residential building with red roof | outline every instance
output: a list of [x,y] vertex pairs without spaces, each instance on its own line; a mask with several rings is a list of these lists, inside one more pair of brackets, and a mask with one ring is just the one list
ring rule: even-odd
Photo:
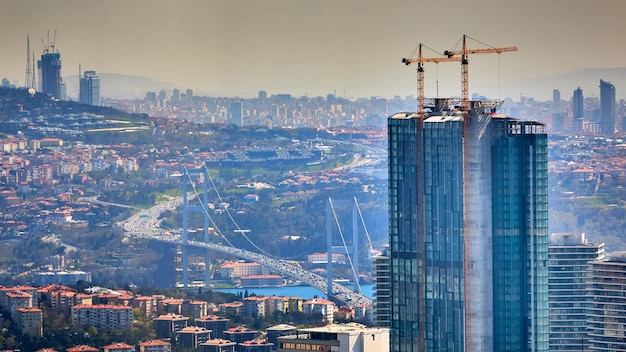
[[319,298],[315,298],[310,300],[303,303],[303,312],[306,314],[321,314],[323,318],[326,323],[332,323],[334,320],[334,314],[336,307],[335,303],[331,301],[325,299]]
[[279,275],[273,275],[267,274],[269,275],[256,275],[242,276],[240,279],[240,287],[280,287],[284,286],[285,282],[284,278]]
[[205,342],[200,345],[201,352],[235,352],[235,348],[238,343],[227,340],[221,339],[212,339]]
[[251,296],[243,299],[244,307],[244,316],[252,317],[254,316],[258,317],[262,317],[266,316],[266,307],[269,297],[265,296]]
[[224,333],[228,328],[229,323],[229,319],[225,318],[215,315],[209,315],[199,318],[195,319],[195,325],[201,327],[211,330],[211,337],[214,339],[220,339],[224,338]]
[[171,352],[171,343],[161,340],[150,340],[152,341],[139,342],[140,352]]
[[211,334],[211,330],[202,327],[192,326],[188,326],[176,332],[177,340],[177,344],[189,348],[198,348],[200,344],[204,343],[205,341],[210,340]]
[[254,339],[240,343],[235,347],[236,352],[271,352],[274,344],[267,341],[263,340]]
[[224,313],[236,315],[241,314],[244,304],[245,303],[237,301],[235,302],[231,302],[223,303],[218,305],[218,311],[220,312],[224,312]]
[[256,275],[261,275],[270,273],[267,269],[260,264],[256,263],[232,262],[225,262],[220,265],[220,274],[222,278],[237,278],[245,276]]
[[99,350],[100,349],[91,346],[85,345],[79,345],[77,346],[71,347],[66,349],[66,352],[98,352]]
[[258,331],[250,329],[244,326],[240,326],[232,328],[225,331],[224,334],[227,340],[239,343],[255,339],[257,338],[259,334]]
[[196,300],[184,300],[181,309],[181,314],[187,316],[195,318],[193,319],[199,318],[208,314],[208,304],[206,301]]
[[17,309],[13,317],[15,325],[19,331],[23,334],[27,334],[33,337],[39,337],[43,336],[43,321],[42,310],[38,308],[17,308]]
[[136,296],[131,299],[131,305],[135,308],[139,308],[140,314],[141,314],[147,317],[152,317],[156,313],[157,303],[157,298],[153,296]]
[[157,338],[165,338],[174,339],[176,332],[181,330],[187,326],[189,319],[186,317],[179,314],[169,313],[160,316],[154,319],[154,323],[156,335]]
[[135,346],[124,343],[118,342],[117,342],[102,347],[103,351],[104,352],[135,352]]

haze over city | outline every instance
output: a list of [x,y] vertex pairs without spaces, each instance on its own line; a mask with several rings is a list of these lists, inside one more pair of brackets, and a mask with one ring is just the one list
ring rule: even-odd
[[187,352],[277,352],[344,351],[383,352],[626,351],[626,86],[624,1],[535,0],[339,1],[268,0],[0,1],[0,322],[0,351]]
[[[623,50],[618,44],[626,39],[625,25],[621,17],[626,9],[626,3],[620,0],[592,1],[498,1],[494,0],[418,2],[414,1],[296,1],[280,0],[258,1],[106,1],[75,1],[47,2],[2,0],[0,4],[0,47],[3,53],[0,75],[20,84],[24,81],[26,35],[30,33],[31,47],[38,57],[42,50],[40,41],[57,30],[55,45],[62,56],[64,77],[77,74],[79,62],[84,69],[146,77],[194,89],[200,94],[227,96],[255,96],[259,90],[313,96],[336,92],[338,96],[353,97],[415,95],[415,67],[406,67],[399,62],[402,57],[409,57],[420,42],[440,52],[453,48],[464,33],[490,46],[518,46],[519,52],[496,55],[474,56],[470,58],[470,93],[480,93],[492,98],[518,97],[522,94],[548,100],[554,88],[569,92],[577,87],[539,86],[528,90],[520,81],[550,77],[581,68],[623,68]],[[427,65],[426,94],[434,97],[438,78],[440,96],[460,95],[459,70],[458,64]],[[612,80],[611,76],[577,83],[590,94],[597,94],[598,79]],[[469,45],[484,47],[481,43],[469,41]],[[619,84],[616,95],[621,96]]]

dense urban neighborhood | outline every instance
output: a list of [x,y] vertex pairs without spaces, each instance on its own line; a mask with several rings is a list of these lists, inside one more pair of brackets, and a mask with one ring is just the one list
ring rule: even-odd
[[[375,281],[375,262],[387,244],[387,134],[384,117],[393,107],[410,109],[411,100],[396,98],[394,102],[378,99],[353,101],[332,96],[324,98],[294,98],[283,95],[243,99],[193,97],[191,92],[169,105],[162,93],[139,101],[113,101],[109,104],[127,111],[60,101],[18,89],[2,89],[0,108],[4,134],[0,140],[0,204],[0,273],[4,287],[2,348],[84,347],[75,350],[160,350],[182,351],[189,347],[213,352],[210,345],[221,339],[237,350],[241,344],[256,340],[245,351],[276,349],[273,324],[290,333],[304,327],[353,322],[365,325],[338,325],[337,329],[363,329],[375,325],[374,306],[344,305],[319,297],[250,296],[246,288],[290,285],[299,282],[256,263],[240,260],[220,251],[211,251],[209,264],[205,262],[204,251],[197,252],[188,270],[191,281],[200,283],[208,269],[214,287],[241,287],[241,296],[183,286],[181,245],[171,245],[184,223],[181,207],[186,182],[191,202],[202,198],[205,185],[212,195],[207,208],[213,222],[209,229],[210,241],[291,260],[294,264],[324,276],[326,271],[327,199],[358,199],[370,241],[362,244],[360,282]],[[592,240],[606,242],[608,250],[624,250],[621,234],[625,231],[626,177],[623,170],[626,151],[622,133],[605,136],[584,132],[570,133],[564,124],[554,124],[564,113],[564,104],[525,101],[520,103],[506,102],[503,109],[533,116],[555,131],[549,138],[550,232],[585,232]],[[203,241],[203,215],[194,213],[188,220],[189,239]],[[337,281],[351,277],[348,260],[341,254],[332,254]],[[350,207],[342,206],[334,217],[346,224],[352,223]],[[188,170],[203,169],[208,178],[186,180]],[[251,331],[248,340],[225,335],[228,330]],[[232,120],[234,108],[241,109],[243,124]],[[178,205],[152,212],[146,210],[165,203]],[[309,121],[301,126],[288,122],[293,121]],[[305,116],[318,116],[314,121],[300,118]],[[219,329],[207,322],[220,321]],[[266,116],[255,120],[247,116]],[[352,229],[344,225],[350,237]]]

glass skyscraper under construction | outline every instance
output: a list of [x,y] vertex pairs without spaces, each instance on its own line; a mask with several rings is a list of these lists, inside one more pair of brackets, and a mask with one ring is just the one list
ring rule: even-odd
[[488,101],[472,102],[467,116],[448,107],[449,100],[437,99],[434,110],[422,118],[414,113],[398,113],[388,118],[390,259],[390,305],[391,351],[405,352],[442,351],[548,351],[548,281],[547,138],[542,124],[493,115],[498,103]]
[[47,94],[59,99],[61,98],[61,85],[62,81],[61,74],[61,64],[60,53],[56,52],[50,52],[46,49],[37,63],[38,65],[40,81],[39,82],[39,91],[45,94]]

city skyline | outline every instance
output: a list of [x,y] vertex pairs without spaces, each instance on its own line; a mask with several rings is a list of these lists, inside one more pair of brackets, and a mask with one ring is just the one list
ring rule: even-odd
[[[415,95],[415,70],[402,66],[400,59],[411,55],[420,42],[440,51],[453,48],[464,33],[492,46],[517,46],[520,52],[501,55],[470,56],[470,93],[486,94],[491,98],[518,97],[521,93],[548,99],[555,88],[567,99],[575,87],[540,87],[534,92],[520,91],[518,82],[528,79],[546,77],[589,67],[610,68],[623,67],[616,44],[626,32],[619,18],[626,6],[622,1],[608,0],[599,4],[559,0],[544,2],[533,0],[522,5],[511,1],[477,0],[470,4],[456,0],[424,4],[407,1],[379,2],[374,1],[310,2],[271,0],[262,2],[236,1],[145,1],[96,3],[91,1],[23,2],[3,0],[0,4],[1,45],[4,55],[0,75],[22,85],[25,69],[26,35],[31,35],[31,50],[40,54],[39,38],[57,30],[56,47],[62,55],[64,77],[77,74],[80,63],[99,72],[142,76],[191,88],[202,94],[252,97],[260,90],[315,96],[336,92],[338,96],[354,97]],[[460,94],[460,67],[446,64],[426,67],[426,96],[454,96]],[[597,88],[592,92],[583,87],[585,94],[597,95]],[[470,42],[471,47],[484,47],[480,42]],[[600,40],[610,32],[613,41]],[[611,82],[612,77],[597,77]]]

